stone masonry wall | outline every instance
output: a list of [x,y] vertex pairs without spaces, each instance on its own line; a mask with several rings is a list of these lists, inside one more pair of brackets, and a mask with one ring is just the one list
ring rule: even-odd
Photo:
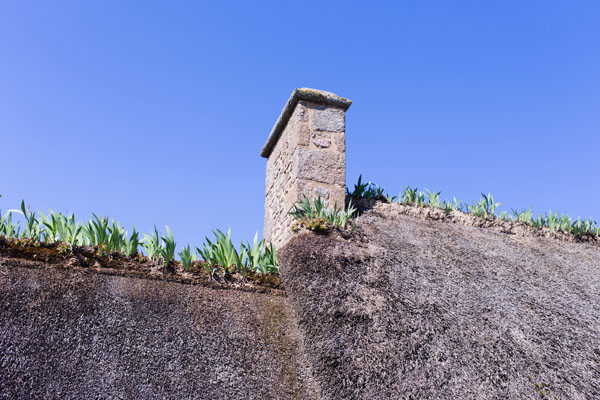
[[335,204],[343,208],[345,196],[345,111],[343,107],[338,107],[300,100],[296,104],[276,143],[269,154],[266,171],[266,190],[264,238],[279,248],[291,237],[294,220],[289,214],[296,202],[302,200],[305,196],[313,199],[319,196],[332,208]]

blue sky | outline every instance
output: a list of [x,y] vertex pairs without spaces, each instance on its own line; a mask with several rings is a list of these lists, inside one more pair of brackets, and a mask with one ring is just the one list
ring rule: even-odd
[[533,206],[535,212],[557,211],[600,220],[599,150],[600,146],[600,3],[595,1],[543,1],[244,2],[0,1],[0,195],[0,209],[15,208],[24,198],[33,209],[71,211],[83,220],[96,211],[146,231],[169,224],[179,243],[199,244],[213,228],[232,229],[235,240],[251,239],[256,231],[262,234],[265,162],[258,154],[288,96],[295,87],[310,87],[332,91],[354,101],[347,114],[347,184],[352,185],[360,173],[396,194],[407,185],[442,191],[442,197],[474,201],[484,192],[491,192],[504,210]]

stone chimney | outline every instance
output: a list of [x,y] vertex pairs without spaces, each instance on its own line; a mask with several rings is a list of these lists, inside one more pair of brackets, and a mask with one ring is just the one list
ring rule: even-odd
[[313,199],[320,195],[330,208],[334,206],[345,207],[345,111],[351,106],[351,101],[329,92],[306,88],[300,88],[293,91],[274,126],[261,152],[261,156],[267,158],[265,215],[263,237],[279,248],[291,237],[294,220],[289,214],[295,203],[305,197]]

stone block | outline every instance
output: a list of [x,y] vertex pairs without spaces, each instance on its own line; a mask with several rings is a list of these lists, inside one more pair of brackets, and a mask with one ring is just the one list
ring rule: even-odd
[[329,151],[316,149],[298,147],[294,153],[294,170],[293,175],[297,178],[309,180],[322,183],[330,184],[345,185],[345,158],[343,153]]
[[345,188],[337,187],[333,189],[332,189],[330,194],[329,203],[331,207],[336,206],[339,208],[343,208],[345,204]]
[[293,200],[297,201],[302,199],[305,197],[309,197],[309,199],[312,195],[313,189],[313,185],[310,181],[306,181],[301,179],[297,179],[296,183],[298,196]]
[[320,197],[322,199],[329,199],[330,195],[330,191],[326,188],[318,186],[315,191],[315,195],[316,197]]
[[291,141],[291,147],[292,151],[298,146],[310,146],[310,139],[311,133],[308,125],[305,121],[304,123],[298,124],[294,126],[290,127]]
[[313,139],[313,143],[314,143],[316,147],[323,148],[329,148],[331,144],[331,140],[329,138],[325,137],[316,137]]
[[312,129],[316,131],[339,132],[345,132],[345,112],[340,108],[328,107],[320,105],[315,105],[312,110]]
[[345,135],[342,131],[338,133],[332,133],[333,142],[334,142],[336,149],[340,152],[345,153],[346,149],[345,140]]

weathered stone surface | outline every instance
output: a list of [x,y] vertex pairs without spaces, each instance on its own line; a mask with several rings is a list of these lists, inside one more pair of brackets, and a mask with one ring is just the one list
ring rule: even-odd
[[[302,90],[296,94],[301,97],[293,109],[287,104],[276,126],[277,141],[270,137],[262,154],[268,156],[266,176],[265,220],[263,237],[278,247],[287,241],[292,235],[291,227],[296,223],[289,214],[295,203],[306,197],[313,199],[319,196],[329,205],[343,206],[345,195],[345,179],[344,110],[350,105],[349,101],[331,95],[326,92]],[[314,103],[303,99],[304,94],[312,99],[321,99],[323,103]]]
[[343,208],[345,204],[345,187],[335,187],[335,189],[332,189],[331,192],[329,200],[329,205],[332,207],[336,206],[339,208]]
[[344,132],[345,128],[345,112],[341,109],[328,107],[320,105],[315,105],[312,110],[312,126],[313,130],[317,131],[340,132]]
[[299,178],[310,180],[317,182],[341,185],[345,185],[345,158],[342,153],[323,150],[299,147],[294,153],[294,175]]
[[317,187],[315,192],[317,196],[323,199],[329,199],[330,195],[330,193],[328,189],[323,187]]
[[271,237],[272,233],[272,227],[273,223],[272,222],[272,218],[269,207],[265,207],[264,225],[263,236],[264,237]]
[[290,126],[291,142],[292,148],[299,146],[310,146],[311,133],[308,125],[305,121],[304,123],[299,123],[295,125]]
[[300,197],[296,197],[297,201],[304,197],[311,197],[313,192],[313,186],[312,182],[300,179],[297,179],[297,183],[298,193]]
[[339,108],[344,112],[353,103],[349,100],[329,92],[307,88],[300,88],[294,90],[283,109],[272,130],[261,152],[261,157],[269,158],[273,149],[279,140],[282,133],[294,111],[298,104],[306,106],[307,105],[318,104],[322,106]]
[[344,153],[345,153],[346,149],[345,140],[345,134],[342,132],[338,133],[333,133],[331,134],[337,151]]
[[323,137],[317,137],[313,139],[313,143],[316,144],[314,145],[320,148],[329,148],[331,144],[331,140],[329,138]]

